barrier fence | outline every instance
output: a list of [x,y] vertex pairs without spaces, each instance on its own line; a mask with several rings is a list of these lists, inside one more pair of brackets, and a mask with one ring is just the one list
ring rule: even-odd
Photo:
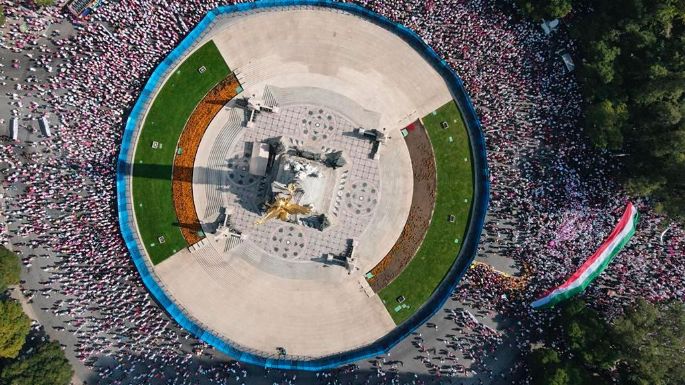
[[[219,7],[211,10],[181,42],[154,70],[128,117],[122,139],[122,143],[117,165],[117,194],[119,219],[122,236],[144,284],[155,299],[178,324],[197,337],[224,353],[243,362],[271,368],[316,371],[330,369],[385,353],[433,316],[449,298],[475,257],[489,202],[489,175],[484,138],[479,120],[461,79],[446,61],[442,60],[415,32],[404,26],[355,4],[337,2],[329,0],[267,0]],[[256,12],[276,9],[301,9],[308,8],[324,8],[348,13],[372,22],[396,34],[424,57],[438,72],[446,82],[463,116],[470,140],[474,178],[474,197],[469,216],[469,223],[464,241],[455,261],[444,278],[427,301],[408,319],[384,336],[366,346],[320,358],[282,356],[253,350],[236,344],[203,326],[175,303],[156,278],[153,267],[143,253],[144,247],[137,234],[130,187],[131,171],[136,143],[144,114],[167,75],[204,37],[219,16],[247,12]]]

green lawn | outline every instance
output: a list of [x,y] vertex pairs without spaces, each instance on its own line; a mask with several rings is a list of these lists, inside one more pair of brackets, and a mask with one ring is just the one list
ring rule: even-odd
[[[399,324],[410,316],[428,299],[454,262],[462,243],[466,228],[473,195],[473,173],[468,135],[456,103],[452,101],[422,119],[430,138],[436,159],[437,173],[437,190],[436,203],[433,216],[425,238],[416,255],[401,274],[389,285],[378,293],[396,323]],[[395,308],[399,305],[395,299],[401,295],[406,298],[403,304],[410,306],[396,312]],[[456,221],[452,224],[448,220],[448,215],[456,215]],[[445,129],[441,128],[442,121],[448,122],[449,127]]]
[[[210,41],[189,56],[167,80],[153,102],[142,128],[135,155],[133,171],[133,199],[139,233],[154,264],[159,263],[187,245],[181,233],[172,200],[172,169],[176,146],[187,120],[196,106],[213,87],[231,72],[214,43]],[[163,147],[156,149],[152,148],[153,141],[159,142]],[[165,237],[165,242],[161,245],[158,239],[161,235]],[[207,68],[201,75],[198,69],[203,66]]]

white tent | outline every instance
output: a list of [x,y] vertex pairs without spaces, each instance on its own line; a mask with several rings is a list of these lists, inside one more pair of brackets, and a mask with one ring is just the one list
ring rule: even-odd
[[559,21],[560,20],[556,19],[549,21],[547,21],[543,19],[541,26],[546,36],[557,30],[559,26]]
[[13,141],[17,141],[18,139],[18,118],[14,117],[12,117],[10,123],[10,135]]
[[565,53],[561,55],[561,57],[569,73],[573,71],[575,67],[575,65],[570,55],[571,54]]
[[39,121],[40,127],[43,133],[46,137],[50,137],[51,135],[51,131],[49,123],[46,116],[42,116]]

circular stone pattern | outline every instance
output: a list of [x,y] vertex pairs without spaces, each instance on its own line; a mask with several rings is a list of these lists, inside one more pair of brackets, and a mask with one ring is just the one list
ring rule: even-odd
[[371,214],[375,208],[378,202],[378,189],[370,181],[359,180],[350,184],[348,189],[344,194],[343,206],[347,212],[357,215],[363,216]]
[[270,245],[274,254],[285,259],[297,259],[304,255],[307,243],[305,234],[302,227],[290,224],[282,226],[272,233]]
[[335,114],[324,108],[306,107],[302,113],[301,124],[301,132],[309,139],[315,142],[319,140],[327,140],[330,134],[334,131],[337,126],[336,121]]

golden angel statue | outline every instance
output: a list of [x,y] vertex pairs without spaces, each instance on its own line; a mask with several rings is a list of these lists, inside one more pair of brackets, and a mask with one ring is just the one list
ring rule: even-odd
[[294,184],[289,184],[287,187],[287,194],[279,194],[273,202],[268,204],[266,214],[255,223],[258,224],[262,224],[274,218],[284,221],[288,220],[289,215],[300,214],[308,214],[312,211],[310,207],[300,205],[296,203],[292,202],[294,194],[297,189]]

